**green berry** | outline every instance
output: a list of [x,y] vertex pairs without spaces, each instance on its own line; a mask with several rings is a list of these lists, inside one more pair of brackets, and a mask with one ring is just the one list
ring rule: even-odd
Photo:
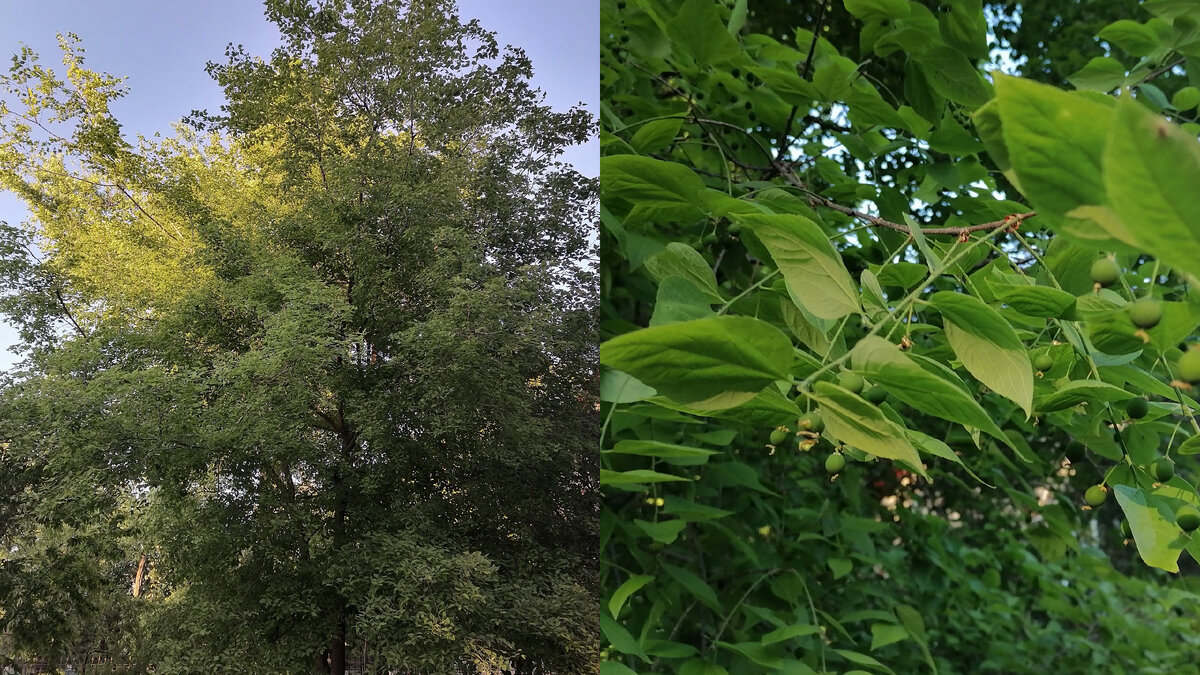
[[1176,519],[1177,523],[1182,530],[1186,532],[1191,532],[1200,527],[1200,510],[1189,504],[1185,504],[1178,509],[1176,513]]
[[1108,286],[1115,282],[1120,276],[1120,268],[1116,261],[1110,258],[1102,258],[1094,262],[1091,267],[1090,272],[1092,280],[1102,286]]
[[1146,416],[1149,410],[1148,403],[1144,398],[1138,397],[1128,401],[1126,405],[1126,412],[1130,419],[1140,419]]
[[844,371],[838,375],[837,382],[839,386],[852,392],[858,394],[862,392],[865,386],[865,382],[863,378],[855,373],[848,371]]
[[1135,326],[1145,329],[1153,328],[1161,321],[1163,314],[1163,309],[1161,303],[1151,299],[1144,298],[1133,303],[1129,311],[1129,315],[1132,322]]
[[770,435],[770,443],[773,445],[778,445],[784,442],[788,436],[788,431],[781,428],[777,428],[772,431]]
[[1054,367],[1054,360],[1049,354],[1043,353],[1035,358],[1033,365],[1037,371],[1047,371]]
[[1168,482],[1175,474],[1175,464],[1170,458],[1164,457],[1154,462],[1151,466],[1151,472],[1155,477],[1158,482]]
[[824,425],[823,420],[818,412],[814,411],[805,414],[799,418],[798,425],[799,429],[810,431],[815,433],[819,433],[824,430]]
[[825,461],[825,468],[828,473],[835,474],[841,471],[846,466],[846,460],[842,454],[835,452],[827,457]]
[[1088,505],[1092,507],[1098,507],[1106,501],[1108,494],[1107,489],[1102,485],[1093,485],[1086,490],[1085,495],[1085,500]]
[[881,387],[877,386],[873,386],[864,393],[864,398],[870,402],[877,405],[883,403],[887,396],[887,391]]
[[1122,520],[1120,527],[1121,532],[1123,537],[1127,539],[1132,537],[1132,532],[1129,524],[1127,520]]
[[1177,364],[1177,376],[1181,379],[1190,383],[1200,382],[1200,349],[1191,348],[1181,356]]
[[1077,441],[1072,441],[1066,446],[1065,453],[1066,458],[1073,463],[1079,462],[1085,458],[1086,454],[1086,447],[1081,443]]

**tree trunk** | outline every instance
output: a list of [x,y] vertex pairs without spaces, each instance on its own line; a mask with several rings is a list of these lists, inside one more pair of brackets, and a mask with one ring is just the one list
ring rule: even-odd
[[143,583],[147,559],[146,555],[144,552],[140,557],[132,589],[132,595],[136,598],[140,596]]
[[345,648],[346,628],[346,622],[344,616],[339,619],[337,632],[330,645],[330,671],[331,675],[344,675],[346,668],[346,652]]

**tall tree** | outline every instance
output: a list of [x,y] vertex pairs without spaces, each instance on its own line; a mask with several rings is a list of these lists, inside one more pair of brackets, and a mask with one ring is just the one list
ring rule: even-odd
[[[557,159],[564,147],[587,139],[594,123],[584,108],[553,112],[530,82],[531,62],[443,0],[269,1],[265,10],[285,39],[267,61],[231,47],[225,62],[208,64],[228,100],[219,113],[195,112],[173,139],[126,142],[107,104],[122,93],[119,80],[85,70],[78,45],[64,39],[66,81],[22,53],[3,83],[20,105],[5,108],[2,146],[5,186],[26,198],[34,217],[26,227],[4,229],[5,312],[20,324],[27,360],[0,392],[0,427],[8,471],[0,501],[8,518],[0,536],[0,621],[30,649],[60,653],[89,639],[105,611],[122,618],[106,638],[158,672],[344,672],[348,649],[365,645],[378,666],[441,673],[456,667],[583,672],[596,668],[595,516],[594,274],[588,261],[597,185]],[[84,580],[108,595],[88,591],[72,616],[10,610],[32,580],[69,594]],[[89,574],[47,578],[63,554]]]

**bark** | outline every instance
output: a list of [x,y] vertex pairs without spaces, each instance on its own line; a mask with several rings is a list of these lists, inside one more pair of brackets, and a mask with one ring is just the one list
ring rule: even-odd
[[140,596],[144,578],[147,560],[145,553],[143,553],[140,557],[132,589],[132,595],[136,598]]

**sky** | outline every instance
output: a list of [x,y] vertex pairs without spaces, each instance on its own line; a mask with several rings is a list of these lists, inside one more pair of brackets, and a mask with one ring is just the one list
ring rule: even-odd
[[[76,33],[85,49],[85,68],[127,77],[128,95],[113,104],[112,110],[130,141],[138,135],[171,134],[171,125],[195,109],[218,110],[223,100],[222,91],[203,69],[207,60],[223,61],[227,43],[242,44],[249,54],[266,56],[280,42],[275,26],[266,20],[261,3],[250,0],[207,0],[203,2],[166,2],[162,0],[122,0],[102,3],[91,0],[58,0],[44,3],[0,2],[0,57],[5,63],[24,43],[38,53],[44,66],[60,65],[56,33]],[[595,115],[599,109],[599,3],[588,0],[458,0],[462,20],[477,18],[485,29],[496,32],[499,43],[523,48],[534,66],[533,84],[546,92],[546,102],[560,112],[582,102]],[[599,150],[596,140],[569,150],[563,158],[588,177],[599,175]],[[0,192],[0,220],[16,225],[28,216],[20,202],[8,193]],[[0,322],[0,368],[7,368],[15,358],[6,348],[17,340],[13,329]]]

